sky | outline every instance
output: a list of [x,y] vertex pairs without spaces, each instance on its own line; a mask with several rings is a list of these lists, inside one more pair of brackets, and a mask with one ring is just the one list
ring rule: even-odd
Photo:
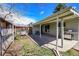
[[30,3],[26,4],[17,4],[16,3],[15,8],[20,11],[20,14],[26,17],[28,17],[34,19],[35,21],[36,22],[40,20],[42,20],[53,13],[53,10],[55,6],[56,8],[56,4],[45,4],[47,3],[43,4],[39,3],[40,4],[34,3]]
[[[15,4],[15,9],[16,9],[21,12],[19,13],[23,16],[27,17],[32,18],[36,21],[42,20],[47,17],[51,15],[52,13],[53,15],[53,12],[57,4],[55,3],[28,3],[24,4],[23,2],[23,4],[19,3],[20,4]],[[75,3],[77,4],[73,3],[70,3],[72,4],[67,4],[68,6],[72,6],[76,8],[77,9],[79,9],[79,4]]]
[[[52,15],[54,10],[57,5],[57,3],[14,3],[16,4],[12,4],[15,5],[13,6],[16,11],[18,11],[21,16],[21,21],[23,18],[23,20],[25,24],[28,23],[33,22],[37,22],[44,19],[49,16]],[[78,11],[79,9],[79,3],[69,3],[71,4],[66,4],[67,6],[71,6],[77,9]],[[7,5],[13,5],[11,4],[9,4]],[[16,22],[19,23],[21,22]],[[25,20],[27,21],[24,21]]]

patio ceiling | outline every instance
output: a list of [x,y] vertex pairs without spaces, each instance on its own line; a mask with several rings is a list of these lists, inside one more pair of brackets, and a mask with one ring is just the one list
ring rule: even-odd
[[78,18],[79,14],[73,9],[71,8],[67,8],[69,9],[62,10],[56,13],[49,17],[44,20],[41,21],[34,24],[33,25],[45,24],[49,23],[56,22],[57,18],[65,20],[74,18]]

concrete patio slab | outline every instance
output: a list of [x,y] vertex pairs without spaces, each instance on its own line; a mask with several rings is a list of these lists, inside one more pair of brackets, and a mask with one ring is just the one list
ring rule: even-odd
[[[39,35],[33,35],[31,36],[32,40],[33,40],[39,44],[37,45],[40,45],[42,47],[47,47],[51,49],[55,48],[54,49],[57,47],[56,46],[56,37],[44,35],[43,34],[41,38],[40,39]],[[63,44],[63,49],[61,46],[61,39],[58,39],[58,50],[62,52],[68,51],[70,49],[75,45],[76,45],[78,41],[74,40],[70,40],[64,39]]]
[[[61,39],[59,39],[58,42],[58,50],[62,52],[65,52],[72,48],[78,41],[72,40],[64,40],[63,43],[63,49],[61,46]],[[42,45],[42,47],[47,47],[51,49],[56,48],[56,40],[53,41],[46,44]]]

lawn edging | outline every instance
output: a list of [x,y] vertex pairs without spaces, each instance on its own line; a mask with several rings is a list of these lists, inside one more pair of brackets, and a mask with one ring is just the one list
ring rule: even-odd
[[33,40],[28,34],[25,35],[33,42],[38,45],[38,43]]

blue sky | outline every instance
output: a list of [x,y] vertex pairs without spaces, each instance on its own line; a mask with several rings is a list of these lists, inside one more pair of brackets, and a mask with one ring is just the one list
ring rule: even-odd
[[[22,16],[28,17],[34,19],[35,21],[39,21],[42,20],[47,17],[51,15],[52,13],[53,15],[53,12],[57,4],[55,3],[25,3],[27,4],[22,3],[24,4],[20,3],[18,4],[17,2],[14,7],[15,9],[19,11]],[[79,4],[75,3],[77,4],[73,3],[71,3],[66,5],[70,6],[77,7],[75,8],[79,10]]]

